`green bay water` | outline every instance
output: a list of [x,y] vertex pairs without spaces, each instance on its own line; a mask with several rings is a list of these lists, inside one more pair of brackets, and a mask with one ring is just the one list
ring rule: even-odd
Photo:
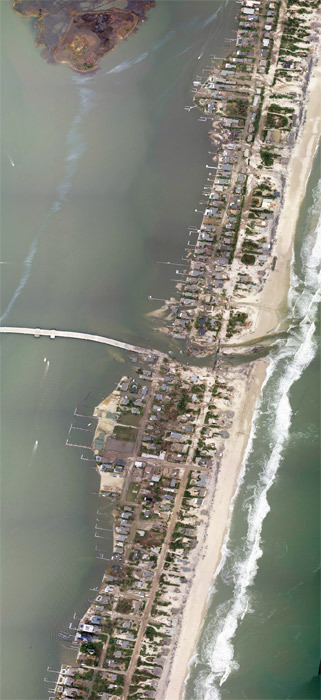
[[320,347],[318,343],[320,334],[321,189],[319,148],[314,161],[296,230],[295,250],[288,301],[289,331],[275,346],[270,355],[271,362],[239,483],[229,535],[223,548],[223,557],[210,601],[204,626],[185,690],[185,700],[238,700],[245,698],[256,700],[315,699],[320,698],[319,653],[320,631],[320,531],[319,520],[320,470]]
[[[205,166],[210,148],[206,126],[199,121],[196,111],[184,112],[184,105],[191,104],[192,81],[205,63],[211,50],[224,51],[224,38],[234,21],[235,3],[161,2],[150,14],[149,20],[131,40],[123,43],[102,62],[101,70],[92,78],[74,74],[65,66],[48,67],[31,44],[30,30],[19,17],[11,17],[12,33],[19,27],[19,51],[9,33],[3,37],[12,64],[5,74],[4,93],[12,97],[24,126],[11,119],[9,109],[6,145],[7,171],[4,184],[7,206],[2,217],[11,233],[2,242],[2,258],[16,263],[3,269],[2,310],[6,309],[15,292],[21,271],[16,265],[25,261],[23,272],[28,276],[32,267],[32,283],[26,285],[5,321],[19,326],[27,313],[29,325],[47,326],[55,318],[60,327],[73,327],[134,341],[153,331],[144,314],[158,306],[147,301],[149,295],[162,298],[174,293],[175,268],[155,264],[169,260],[179,262],[187,240],[187,226],[199,223],[201,214],[195,213],[207,173]],[[20,46],[28,42],[29,64]],[[9,74],[17,62],[18,81]],[[16,160],[15,168],[10,167],[8,156]],[[161,336],[154,336],[153,342],[162,343]],[[22,143],[15,146],[17,132]],[[19,90],[11,86],[19,82]]]
[[[199,224],[200,215],[195,213],[207,174],[209,143],[206,125],[198,121],[196,111],[186,112],[183,106],[191,104],[191,84],[208,61],[209,53],[223,54],[224,40],[234,26],[235,2],[159,2],[139,31],[102,61],[101,70],[92,77],[76,75],[65,66],[47,65],[34,45],[32,24],[12,12],[8,1],[2,2],[2,136],[1,169],[2,180],[1,261],[1,303],[2,325],[43,327],[93,332],[144,345],[169,348],[168,342],[146,314],[160,304],[148,302],[148,295],[162,299],[175,292],[172,266],[158,265],[159,261],[179,262],[187,240],[187,226]],[[75,653],[57,635],[87,609],[90,590],[100,582],[104,566],[96,557],[102,541],[94,537],[97,508],[102,508],[97,496],[98,478],[90,463],[80,459],[88,451],[65,446],[76,405],[81,405],[88,412],[113,389],[122,374],[131,371],[127,355],[91,343],[9,336],[1,338],[1,700],[43,700],[52,686],[50,670]],[[100,548],[110,554],[108,538]],[[90,432],[83,442],[89,444]]]

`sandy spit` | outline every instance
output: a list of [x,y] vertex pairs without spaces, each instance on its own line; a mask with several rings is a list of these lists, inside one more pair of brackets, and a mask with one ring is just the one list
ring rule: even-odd
[[257,295],[249,296],[244,299],[245,304],[253,305],[256,309],[256,321],[254,325],[254,330],[241,334],[236,344],[255,340],[275,331],[280,322],[284,320],[286,313],[286,304],[290,275],[293,246],[297,222],[301,206],[305,195],[307,183],[312,166],[314,157],[321,135],[321,99],[320,95],[321,73],[321,53],[319,61],[315,67],[308,86],[307,103],[305,118],[294,148],[287,175],[284,202],[277,227],[276,238],[272,255],[278,257],[274,271],[270,270],[267,280],[261,293]]

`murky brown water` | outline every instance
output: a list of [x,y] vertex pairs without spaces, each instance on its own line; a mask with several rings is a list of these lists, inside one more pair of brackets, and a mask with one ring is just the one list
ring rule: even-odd
[[[2,2],[2,173],[3,195],[1,254],[2,291],[1,308],[6,325],[43,326],[95,332],[141,344],[168,346],[144,314],[160,304],[148,302],[148,294],[162,299],[175,291],[171,278],[175,267],[156,264],[161,261],[179,262],[187,237],[187,225],[200,223],[195,211],[205,178],[209,146],[206,126],[197,120],[196,111],[186,112],[183,105],[191,104],[191,84],[213,50],[219,54],[234,17],[234,3],[161,1],[138,33],[103,60],[100,72],[88,81],[64,67],[49,66],[41,59],[33,43],[30,24],[11,12],[9,2]],[[58,632],[68,627],[74,612],[83,613],[88,603],[88,589],[102,578],[102,566],[96,559],[94,525],[98,501],[93,492],[97,487],[96,475],[80,457],[80,451],[64,446],[76,403],[90,391],[90,408],[112,389],[127,365],[103,347],[72,341],[13,337],[1,338],[2,420],[2,654],[2,700],[42,700],[52,685],[43,682],[48,664],[55,669],[67,652],[59,641]]]

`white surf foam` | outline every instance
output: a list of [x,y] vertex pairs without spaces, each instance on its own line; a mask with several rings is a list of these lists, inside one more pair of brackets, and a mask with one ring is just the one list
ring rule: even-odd
[[[222,549],[222,557],[216,575],[227,565],[234,588],[231,598],[218,607],[213,619],[205,633],[199,661],[206,664],[207,668],[198,674],[194,687],[196,700],[221,700],[220,687],[224,684],[231,672],[239,668],[235,658],[233,640],[239,624],[246,614],[251,611],[251,588],[257,572],[259,559],[262,555],[261,533],[264,521],[270,509],[268,501],[268,493],[275,480],[282,458],[283,451],[289,436],[292,412],[289,396],[291,388],[315,356],[316,349],[315,326],[321,294],[320,283],[321,241],[321,216],[314,232],[307,237],[301,251],[302,271],[299,279],[292,264],[291,286],[288,298],[289,307],[294,323],[286,341],[279,344],[279,350],[269,365],[265,386],[273,376],[274,392],[270,392],[269,421],[271,452],[265,459],[253,495],[248,504],[247,533],[242,555],[235,557],[229,550],[229,534],[225,539]],[[252,451],[255,434],[255,421],[253,421],[251,437],[239,479],[238,491],[243,480],[248,459]],[[315,206],[320,210],[321,200],[321,188],[319,188],[320,196],[316,198]],[[231,505],[230,520],[236,494]]]

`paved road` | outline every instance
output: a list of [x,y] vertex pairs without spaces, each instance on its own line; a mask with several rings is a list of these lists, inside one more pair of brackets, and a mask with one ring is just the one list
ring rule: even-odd
[[[190,469],[186,469],[183,474],[177,494],[173,510],[169,521],[165,538],[155,571],[153,581],[146,604],[137,636],[133,652],[125,680],[122,697],[127,699],[130,688],[130,685],[137,666],[137,661],[141,651],[141,648],[145,632],[151,617],[151,612],[155,597],[159,587],[160,578],[164,570],[164,564],[169,548],[176,523],[178,512],[181,506],[190,471]],[[195,465],[192,467],[195,469]]]
[[70,331],[54,330],[35,328],[11,327],[0,327],[0,333],[8,333],[28,335],[32,335],[36,337],[45,336],[52,338],[60,337],[91,341],[108,345],[123,349],[140,354],[144,354],[154,352],[144,348],[103,336]]

